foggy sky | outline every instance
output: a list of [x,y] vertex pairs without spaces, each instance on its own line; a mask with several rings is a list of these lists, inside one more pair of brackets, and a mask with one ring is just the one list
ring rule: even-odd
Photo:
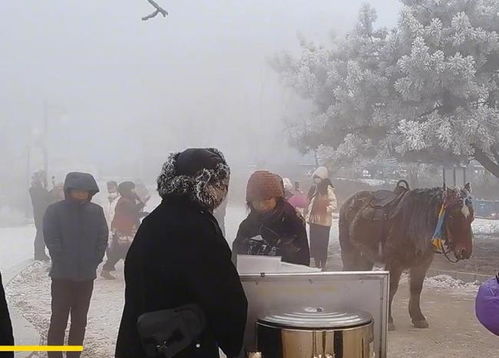
[[[160,1],[171,14],[165,21],[161,16],[144,23],[139,19],[153,10],[145,0],[55,0],[0,1],[0,110],[1,150],[21,159],[26,146],[33,144],[41,130],[42,104],[46,100],[50,122],[50,156],[52,165],[72,169],[94,167],[100,170],[153,162],[161,162],[170,151],[189,146],[216,146],[222,149],[231,162],[250,162],[267,155],[284,158],[295,153],[287,147],[285,135],[282,131],[281,116],[292,100],[292,94],[280,86],[266,59],[283,51],[295,53],[299,50],[297,34],[326,45],[333,32],[339,35],[350,30],[362,1],[306,0],[194,0]],[[378,24],[391,27],[397,20],[400,4],[395,0],[373,0],[372,4],[378,9]],[[37,149],[35,145],[33,159],[37,163]]]

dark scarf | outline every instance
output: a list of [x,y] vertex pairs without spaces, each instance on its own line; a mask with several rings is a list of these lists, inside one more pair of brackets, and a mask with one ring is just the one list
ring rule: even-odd
[[280,227],[291,215],[296,216],[297,214],[293,207],[282,199],[278,201],[276,208],[266,213],[259,213],[253,210],[248,217],[248,221],[247,223],[250,229],[247,233],[250,236],[246,238],[248,239],[255,236],[261,235],[265,241],[265,244],[269,246],[269,249],[276,248],[276,253],[282,255],[284,250],[288,255],[298,252],[299,248],[295,247],[293,243],[294,235],[291,233],[287,233],[279,232]]

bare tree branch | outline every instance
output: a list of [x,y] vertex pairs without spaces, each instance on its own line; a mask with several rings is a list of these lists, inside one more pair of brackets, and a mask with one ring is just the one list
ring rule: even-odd
[[152,13],[142,18],[143,21],[146,21],[157,16],[159,14],[160,14],[164,17],[168,16],[168,12],[161,7],[153,0],[147,0],[156,10]]
[[491,150],[494,157],[497,163],[499,164],[499,152],[495,149],[493,149]]
[[474,145],[472,145],[472,146],[474,150],[474,158],[487,170],[495,176],[499,178],[499,163],[494,162],[489,156],[478,147]]

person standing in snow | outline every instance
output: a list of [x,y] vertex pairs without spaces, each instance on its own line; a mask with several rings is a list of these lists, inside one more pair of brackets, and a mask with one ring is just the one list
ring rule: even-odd
[[45,247],[43,235],[43,218],[46,210],[52,201],[51,196],[47,188],[47,183],[45,171],[40,171],[33,174],[31,186],[29,190],[33,208],[33,215],[36,231],[34,243],[34,260],[43,261],[48,261],[49,259],[45,251]]
[[102,269],[101,276],[106,279],[116,279],[110,272],[115,270],[115,266],[120,260],[125,258],[135,235],[140,224],[141,212],[145,205],[139,198],[135,191],[135,183],[128,181],[119,184],[118,189],[120,197],[117,203],[111,226],[112,236],[110,248],[109,247],[107,260]]
[[146,205],[150,199],[151,198],[150,193],[146,186],[140,179],[136,179],[135,182],[135,186],[136,186],[135,190],[138,197],[140,201]]
[[[108,245],[106,249],[106,254],[108,261],[112,254],[111,250],[113,234],[112,233],[112,226],[111,228],[113,218],[114,218],[116,206],[118,202],[120,196],[118,192],[118,185],[116,181],[108,181],[106,184],[108,194],[107,199],[104,209],[104,211],[109,232]],[[103,275],[101,271],[101,276]],[[111,277],[108,278],[111,279]]]
[[337,202],[334,188],[329,178],[328,168],[324,167],[319,167],[313,174],[314,185],[310,189],[308,196],[309,204],[306,210],[305,216],[310,228],[310,247],[311,255],[314,259],[315,265],[325,271],[327,261],[329,241],[330,230],[332,223],[333,212],[337,206]]
[[[0,346],[10,346],[14,345],[14,340],[12,326],[9,313],[8,307],[5,296],[5,292],[3,286],[1,272],[0,274]],[[14,358],[14,352],[0,352],[0,358]]]
[[109,231],[111,232],[111,224],[115,214],[115,209],[118,202],[120,196],[118,190],[118,185],[116,181],[108,181],[106,184],[108,193],[107,200],[105,207],[105,212],[106,220],[108,224]]
[[163,202],[143,220],[125,261],[125,304],[116,347],[115,358],[145,358],[146,354],[138,332],[137,321],[141,314],[176,308],[188,304],[197,304],[206,315],[207,324],[197,343],[193,343],[175,357],[182,358],[219,358],[219,346],[229,358],[238,356],[241,351],[247,312],[247,301],[237,272],[231,261],[230,249],[212,213],[224,200],[228,190],[230,171],[221,152],[215,149],[188,149],[183,152],[172,154],[164,166],[158,181],[158,190]]
[[[68,339],[68,345],[83,345],[88,313],[97,267],[102,261],[108,241],[108,229],[103,208],[91,202],[92,197],[99,191],[96,181],[90,174],[74,172],[67,175],[64,183],[65,200],[50,205],[46,211],[44,219],[44,235],[46,244],[52,259],[51,275],[52,312],[47,339],[48,345],[63,345],[69,314],[71,314],[71,323]],[[48,352],[48,358],[62,358],[62,352]],[[81,352],[67,352],[67,358],[79,358]]]
[[256,171],[249,179],[246,192],[246,198],[250,211],[248,217],[241,223],[235,240],[233,244],[233,261],[236,262],[238,254],[281,256],[283,261],[290,263],[310,266],[309,246],[306,231],[305,222],[299,213],[284,198],[284,187],[281,177],[267,171]]
[[283,179],[285,190],[286,195],[286,199],[302,216],[305,208],[308,206],[308,200],[306,195],[300,190],[299,186],[299,182],[295,182],[294,187],[290,179]]
[[57,183],[56,185],[55,183],[50,193],[50,204],[58,202],[64,200],[64,184],[62,183]]

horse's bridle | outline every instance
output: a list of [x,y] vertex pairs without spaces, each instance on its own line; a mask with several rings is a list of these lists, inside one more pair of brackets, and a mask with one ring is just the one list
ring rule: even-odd
[[444,190],[444,196],[441,210],[445,211],[443,219],[443,229],[442,236],[443,242],[437,249],[434,244],[434,252],[438,254],[443,254],[446,259],[451,263],[456,263],[461,260],[458,258],[452,259],[449,255],[453,250],[453,243],[449,241],[446,229],[445,231],[445,221],[447,218],[448,210],[456,206],[463,205],[467,205],[472,203],[472,199],[470,194],[466,192],[466,196],[463,196],[461,191],[457,198],[450,202],[446,202],[448,199],[445,194],[446,193]]
[[[451,258],[449,255],[453,250],[453,243],[449,241],[446,230],[444,230],[443,235],[443,243],[441,243],[437,248],[434,244],[433,246],[434,250],[435,253],[444,255],[445,258],[451,263],[456,263],[460,261],[460,259],[456,257],[455,259]],[[444,227],[445,225],[445,218],[444,220]]]
[[443,254],[446,259],[451,263],[456,263],[460,261],[460,259],[456,257],[455,259],[451,258],[448,254],[452,252],[452,249],[448,243],[447,236],[445,239],[444,247],[441,253],[442,254]]

